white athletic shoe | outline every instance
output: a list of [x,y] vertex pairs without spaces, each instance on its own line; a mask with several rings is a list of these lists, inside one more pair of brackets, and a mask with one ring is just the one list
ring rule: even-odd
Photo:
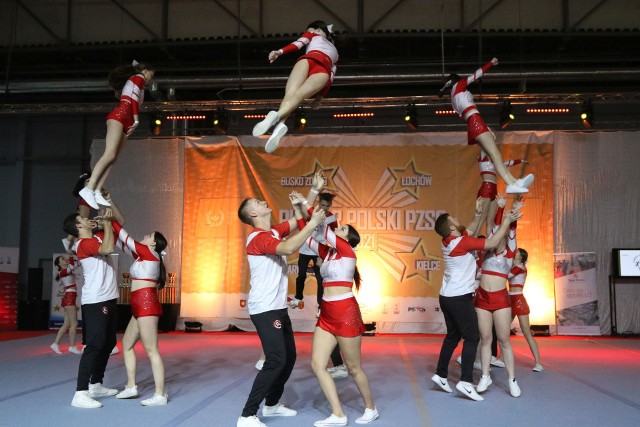
[[431,378],[434,383],[438,385],[441,389],[445,391],[445,392],[452,393],[452,389],[449,385],[447,378],[443,378],[439,376],[435,373]]
[[504,362],[500,359],[496,358],[495,356],[491,356],[490,365],[493,366],[503,368],[506,366]]
[[274,152],[278,148],[280,139],[286,134],[288,130],[287,126],[283,123],[279,123],[274,130],[272,134],[269,138],[265,146],[265,152],[270,153]]
[[114,347],[110,353],[110,355],[114,355],[118,353],[119,353],[119,349],[118,349],[117,345],[115,346]]
[[154,393],[153,397],[148,399],[143,400],[139,403],[144,406],[159,406],[166,405],[168,401],[168,394],[160,395]]
[[[474,361],[473,366],[474,369],[477,370],[482,370],[482,367],[480,362]],[[461,356],[459,356],[456,358],[456,362],[461,365],[462,365],[462,361]]]
[[111,203],[106,199],[104,197],[99,189],[97,189],[94,191],[94,195],[96,202],[100,205],[107,206],[111,206]]
[[84,187],[79,193],[80,197],[82,197],[89,206],[97,210],[99,209],[99,206],[95,199],[95,194],[94,190],[87,188],[89,187]]
[[255,416],[244,417],[240,416],[237,421],[236,427],[268,427],[268,426],[260,421],[258,417],[254,415]]
[[100,397],[114,396],[118,393],[117,389],[112,389],[104,387],[101,383],[97,383],[93,384],[89,384],[89,388],[88,393],[91,398]]
[[355,423],[360,424],[366,424],[370,423],[375,420],[379,417],[379,414],[376,407],[372,408],[374,409],[365,408],[364,414],[359,418],[355,420]]
[[535,178],[533,174],[529,174],[524,177],[516,181],[518,185],[523,186],[521,187],[529,188],[533,183]]
[[514,379],[509,381],[509,385],[510,393],[512,396],[518,398],[521,394],[521,390],[515,378]]
[[467,397],[473,400],[478,401],[482,401],[485,399],[477,393],[472,384],[464,381],[459,381],[456,386],[456,389]]
[[132,386],[134,387],[126,387],[121,391],[114,396],[119,399],[126,399],[136,397],[138,396],[138,392],[137,385]]
[[345,426],[349,423],[346,415],[343,417],[339,417],[333,414],[331,414],[328,418],[314,422],[314,427],[326,427],[341,426]]
[[517,184],[518,183],[515,183],[507,185],[506,189],[506,193],[509,194],[523,194],[528,193],[528,189]]
[[490,376],[486,375],[488,376],[482,375],[477,387],[477,393],[481,393],[487,390],[490,385],[492,384],[492,380]]
[[268,130],[278,122],[279,118],[277,111],[270,111],[263,120],[257,123],[253,128],[252,133],[254,137],[258,137],[265,134]]
[[265,361],[264,359],[260,359],[256,362],[255,367],[258,370],[262,370],[262,369],[264,365]]
[[297,415],[297,411],[288,408],[279,402],[277,405],[271,406],[264,405],[262,409],[262,414],[264,417],[283,416],[287,417],[289,416],[293,416]]
[[84,390],[82,391],[76,391],[72,400],[71,405],[78,408],[99,408],[103,406],[101,403],[93,399],[89,395],[89,391]]
[[53,342],[50,346],[51,349],[57,354],[63,354],[61,350],[60,352],[59,345],[55,343],[54,344]]
[[542,365],[540,364],[536,364],[532,370],[532,371],[536,372],[540,372],[544,371],[544,369]]
[[82,354],[82,350],[79,349],[75,346],[71,346],[68,348],[68,352],[75,354]]
[[332,368],[328,368],[327,370],[334,379],[337,378],[344,378],[349,376],[348,368],[343,364]]

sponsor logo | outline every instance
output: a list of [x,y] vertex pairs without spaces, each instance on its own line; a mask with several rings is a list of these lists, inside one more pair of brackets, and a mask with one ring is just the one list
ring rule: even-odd
[[103,314],[107,315],[109,311],[107,306],[103,306],[102,309]]
[[239,302],[239,304],[241,308],[245,308],[247,304],[247,300],[245,299],[240,299]]
[[280,329],[282,328],[282,324],[280,320],[279,319],[274,321],[273,325],[276,329]]
[[423,313],[426,312],[426,308],[425,308],[421,306],[417,306],[413,307],[408,307],[407,310],[409,312],[419,312]]
[[217,227],[223,224],[224,220],[224,212],[221,210],[217,210],[217,212],[216,212],[209,210],[206,214],[206,222],[207,226],[212,227]]

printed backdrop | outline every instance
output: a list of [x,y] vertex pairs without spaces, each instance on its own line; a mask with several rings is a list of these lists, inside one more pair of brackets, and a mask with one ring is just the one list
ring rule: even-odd
[[[439,333],[446,329],[437,303],[443,268],[440,237],[433,230],[436,217],[445,210],[465,223],[471,222],[480,177],[476,161],[479,148],[465,145],[465,134],[456,132],[385,135],[302,135],[286,137],[278,150],[272,154],[264,153],[264,140],[251,137],[212,137],[185,139],[184,162],[184,211],[181,294],[181,319],[200,320],[210,329],[220,329],[232,324],[244,329],[253,329],[246,308],[249,273],[244,247],[250,228],[237,219],[237,208],[245,197],[265,199],[274,212],[273,222],[283,221],[293,215],[287,195],[294,190],[307,195],[314,172],[322,170],[328,178],[327,190],[336,195],[332,209],[340,224],[349,223],[359,231],[362,239],[357,251],[362,286],[357,296],[366,322],[376,322],[378,332],[406,332]],[[529,251],[529,275],[525,292],[532,310],[531,324],[554,324],[553,273],[553,151],[550,133],[511,132],[498,135],[504,159],[526,159],[528,163],[512,167],[512,173],[517,177],[533,171],[537,179],[525,201],[525,218],[518,223],[518,244]],[[309,275],[305,287],[305,309],[289,310],[296,330],[311,331],[315,323],[315,277]],[[289,291],[293,295],[297,273],[296,254],[289,257]]]

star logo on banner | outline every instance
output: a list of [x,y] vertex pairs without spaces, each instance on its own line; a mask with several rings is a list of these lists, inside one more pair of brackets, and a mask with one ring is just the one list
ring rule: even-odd
[[54,311],[56,312],[60,311],[60,307],[59,305],[55,305],[53,308]]
[[405,191],[417,199],[419,187],[424,186],[431,186],[431,175],[425,172],[418,170],[415,164],[415,160],[413,156],[403,168],[389,168],[389,171],[393,176],[395,180],[395,184],[391,194],[396,194]]
[[337,190],[334,184],[334,178],[338,170],[338,166],[326,167],[320,163],[317,159],[314,159],[314,163],[311,172],[303,175],[304,176],[313,178],[314,174],[318,172],[323,172],[325,176],[327,181],[324,189],[330,192],[336,194]]
[[430,254],[424,244],[422,238],[419,243],[414,248],[412,252],[400,252],[396,253],[397,257],[401,260],[404,266],[402,281],[416,277],[417,277],[429,284],[431,279],[431,270],[429,269],[434,263],[435,260],[439,266],[442,266],[442,258]]

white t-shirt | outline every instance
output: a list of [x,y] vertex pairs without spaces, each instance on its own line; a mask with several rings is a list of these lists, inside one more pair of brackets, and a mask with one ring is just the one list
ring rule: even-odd
[[84,281],[82,289],[81,304],[92,304],[106,301],[118,298],[118,292],[114,266],[112,264],[112,257],[108,255],[104,256],[99,254],[99,249],[102,242],[103,233],[99,232],[92,238],[86,238],[80,239],[75,243],[73,248],[76,253],[81,266],[82,266]]

